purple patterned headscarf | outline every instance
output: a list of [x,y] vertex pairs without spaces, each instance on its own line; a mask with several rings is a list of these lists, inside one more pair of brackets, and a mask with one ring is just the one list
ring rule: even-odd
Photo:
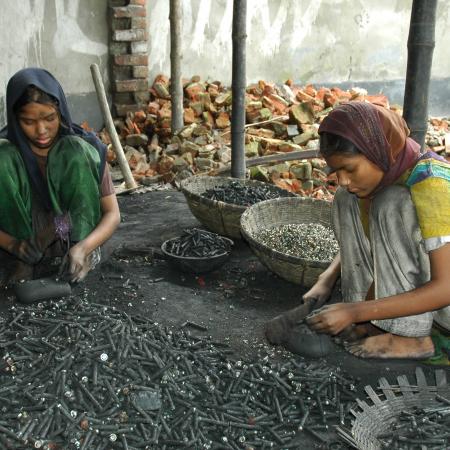
[[371,103],[354,101],[337,106],[323,121],[319,128],[319,133],[326,132],[341,136],[353,143],[363,155],[382,170],[385,174],[376,191],[395,182],[402,174],[406,170],[413,166],[420,156],[420,145],[409,137],[409,130],[403,118],[393,111]]

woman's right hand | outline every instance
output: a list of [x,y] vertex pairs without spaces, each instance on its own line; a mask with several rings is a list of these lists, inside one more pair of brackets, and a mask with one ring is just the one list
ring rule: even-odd
[[43,255],[37,246],[32,238],[30,239],[24,239],[22,240],[14,239],[12,243],[8,248],[8,252],[14,256],[27,264],[31,265],[35,265],[42,259]]

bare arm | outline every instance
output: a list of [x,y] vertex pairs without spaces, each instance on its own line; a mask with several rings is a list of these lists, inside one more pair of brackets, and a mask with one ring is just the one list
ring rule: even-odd
[[450,244],[446,244],[438,249],[430,252],[431,278],[429,282],[420,287],[408,292],[386,298],[353,303],[341,303],[325,307],[308,319],[309,325],[317,331],[333,334],[337,334],[352,323],[358,323],[376,320],[402,317],[419,314],[440,309],[450,304]]
[[316,304],[315,307],[318,308],[326,302],[330,296],[337,279],[339,278],[341,270],[340,257],[340,253],[338,253],[333,260],[327,269],[321,274],[319,276],[318,280],[310,290],[304,294],[303,299],[304,302],[307,302],[311,300],[316,300]]
[[8,252],[10,252],[13,245],[16,240],[14,237],[0,230],[0,248]]
[[108,240],[112,235],[120,222],[120,213],[116,195],[112,194],[101,198],[100,203],[101,203],[102,217],[95,229],[84,239],[72,247],[69,254],[70,261],[69,270],[71,281],[80,281],[86,276],[89,270],[87,262],[87,257],[98,247]]
[[120,221],[120,214],[116,196],[117,195],[113,194],[102,198],[101,197],[100,204],[101,202],[102,217],[95,229],[83,240],[76,244],[78,246],[82,246],[86,254],[90,254],[95,249],[100,246],[110,238],[116,229]]

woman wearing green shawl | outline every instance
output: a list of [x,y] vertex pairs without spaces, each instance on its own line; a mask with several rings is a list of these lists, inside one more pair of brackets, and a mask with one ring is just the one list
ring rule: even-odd
[[65,274],[71,282],[81,281],[100,259],[100,246],[110,238],[120,221],[120,214],[110,175],[105,164],[105,146],[91,133],[86,132],[72,122],[63,90],[57,80],[48,72],[42,69],[29,68],[17,72],[8,82],[6,99],[7,113],[7,125],[0,133],[0,202],[0,248],[3,253],[7,252],[12,260],[8,281],[12,282],[24,279],[32,279],[40,262],[50,254],[55,254],[55,247],[62,243],[66,246],[65,255]]

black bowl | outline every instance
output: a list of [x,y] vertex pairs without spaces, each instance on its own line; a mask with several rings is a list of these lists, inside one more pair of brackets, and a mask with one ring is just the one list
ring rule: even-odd
[[184,257],[175,255],[167,251],[167,245],[172,241],[178,239],[178,238],[169,239],[161,244],[161,250],[166,260],[174,267],[184,272],[193,273],[197,274],[210,272],[215,270],[222,266],[229,257],[230,256],[232,247],[234,242],[230,239],[221,235],[221,239],[229,243],[229,250],[225,251],[221,254],[207,257]]

